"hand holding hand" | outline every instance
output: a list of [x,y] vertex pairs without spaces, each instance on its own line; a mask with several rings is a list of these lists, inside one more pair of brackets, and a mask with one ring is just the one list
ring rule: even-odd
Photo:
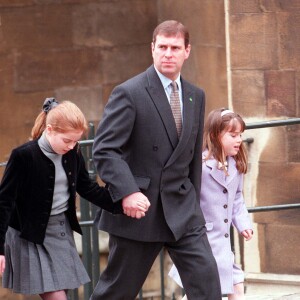
[[241,233],[244,237],[246,240],[247,241],[251,239],[253,235],[253,231],[251,229],[247,229],[241,232]]
[[130,217],[139,219],[145,216],[146,211],[147,211],[150,205],[150,203],[148,199],[144,194],[140,192],[136,192],[123,198],[122,203],[124,214],[125,214]]
[[4,255],[0,255],[0,276],[2,276],[5,268],[5,256]]

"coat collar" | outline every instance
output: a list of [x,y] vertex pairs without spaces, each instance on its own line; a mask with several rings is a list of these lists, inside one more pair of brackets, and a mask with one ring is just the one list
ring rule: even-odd
[[[218,183],[224,186],[228,186],[232,180],[236,175],[237,171],[236,167],[236,163],[233,157],[229,157],[227,158],[228,166],[228,171],[229,177],[228,175],[225,181],[225,177],[226,177],[224,172],[218,169],[218,163],[214,158],[204,161],[204,163],[207,167],[211,169],[210,174]],[[207,155],[207,151],[204,151],[202,157],[204,160],[206,153]]]
[[178,154],[184,149],[192,131],[192,126],[194,122],[194,108],[195,102],[192,100],[195,99],[195,92],[191,89],[189,84],[181,77],[182,92],[183,110],[183,126],[181,135],[179,139],[178,138],[175,124],[173,116],[169,102],[166,95],[162,84],[157,74],[153,65],[146,71],[148,81],[148,85],[146,88],[161,118],[168,135],[170,141],[172,145],[175,150],[173,154],[177,157],[176,153],[178,152]]

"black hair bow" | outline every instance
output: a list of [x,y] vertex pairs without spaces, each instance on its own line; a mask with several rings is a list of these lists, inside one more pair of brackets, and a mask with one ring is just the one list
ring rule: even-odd
[[58,103],[55,98],[51,97],[53,98],[46,98],[43,105],[43,111],[47,113],[53,108],[58,105]]

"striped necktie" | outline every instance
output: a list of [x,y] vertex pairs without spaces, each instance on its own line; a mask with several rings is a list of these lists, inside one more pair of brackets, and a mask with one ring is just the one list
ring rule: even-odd
[[170,84],[172,89],[170,96],[170,104],[171,108],[174,118],[176,126],[178,136],[179,138],[182,130],[182,121],[181,110],[179,93],[177,83],[174,81]]

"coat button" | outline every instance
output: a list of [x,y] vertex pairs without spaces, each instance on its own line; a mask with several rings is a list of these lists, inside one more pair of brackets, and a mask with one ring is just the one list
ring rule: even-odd
[[223,192],[224,194],[227,193],[227,189],[224,189]]
[[224,236],[226,237],[224,238],[228,238],[229,236],[229,234],[227,232]]
[[224,207],[225,210],[227,207],[228,207],[226,203],[223,207]]
[[224,222],[227,223],[228,223],[228,219],[224,219]]
[[157,151],[158,150],[158,146],[153,146],[153,151]]
[[65,233],[63,232],[62,231],[61,236],[65,236]]
[[68,174],[69,175],[71,175],[72,174],[71,170]]

